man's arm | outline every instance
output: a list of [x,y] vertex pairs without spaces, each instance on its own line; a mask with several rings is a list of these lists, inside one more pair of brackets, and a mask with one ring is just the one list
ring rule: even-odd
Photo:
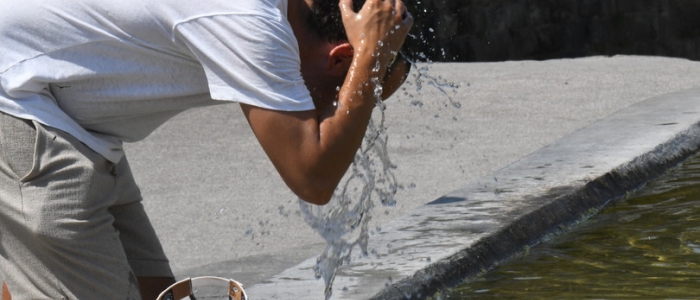
[[398,52],[412,24],[412,20],[401,0],[368,0],[358,14],[351,10],[353,0],[341,0],[340,5],[348,40],[354,50],[354,56],[346,78],[339,92],[337,106],[328,105],[321,115],[314,111],[287,112],[270,110],[246,105],[241,106],[258,140],[285,182],[296,195],[307,202],[323,205],[329,201],[337,185],[352,162],[355,154],[361,143],[375,103],[373,78],[385,78],[388,63],[393,59],[393,54]]

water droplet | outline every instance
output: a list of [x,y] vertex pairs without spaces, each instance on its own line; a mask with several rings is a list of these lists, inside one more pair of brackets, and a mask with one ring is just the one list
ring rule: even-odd
[[[377,60],[373,69],[372,68],[372,72],[376,73],[380,70],[381,66],[379,60]],[[371,80],[373,83],[378,80],[376,78],[372,78],[372,80]]]
[[411,105],[414,106],[422,107],[425,104],[422,101],[418,100],[413,100],[412,102],[411,100]]
[[383,41],[379,40],[377,43],[379,47],[382,47],[384,45]]
[[432,28],[427,29],[432,33],[433,31],[434,33],[434,29]]

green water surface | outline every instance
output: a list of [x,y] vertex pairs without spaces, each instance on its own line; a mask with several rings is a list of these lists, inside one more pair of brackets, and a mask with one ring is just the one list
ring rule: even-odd
[[463,284],[440,298],[445,299],[700,299],[700,156],[696,156],[677,169],[648,185],[629,199],[613,204],[591,219],[586,221],[559,237],[531,249],[529,254],[500,266],[482,277]]

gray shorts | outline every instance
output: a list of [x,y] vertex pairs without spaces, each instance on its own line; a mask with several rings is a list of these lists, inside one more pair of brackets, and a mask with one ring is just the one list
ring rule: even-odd
[[0,279],[4,279],[14,299],[140,299],[136,276],[173,277],[165,255],[141,203],[142,198],[133,178],[126,157],[117,164],[111,163],[66,133],[35,122],[18,119],[0,112]]

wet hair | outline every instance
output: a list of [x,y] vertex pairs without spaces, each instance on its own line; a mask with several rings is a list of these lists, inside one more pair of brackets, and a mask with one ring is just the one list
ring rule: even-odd
[[[347,37],[343,23],[338,0],[313,0],[311,8],[311,12],[308,21],[311,27],[320,37],[332,42],[347,40]],[[416,42],[410,37],[405,40],[403,47],[399,53],[411,63],[417,60],[417,56],[411,50],[415,47],[411,45]],[[353,0],[353,11],[358,12],[362,7],[366,0]]]
[[[343,23],[338,0],[314,0],[311,7],[311,12],[309,18],[310,25],[320,37],[333,41],[347,40],[347,37]],[[353,11],[359,11],[365,2],[365,0],[353,0]]]

